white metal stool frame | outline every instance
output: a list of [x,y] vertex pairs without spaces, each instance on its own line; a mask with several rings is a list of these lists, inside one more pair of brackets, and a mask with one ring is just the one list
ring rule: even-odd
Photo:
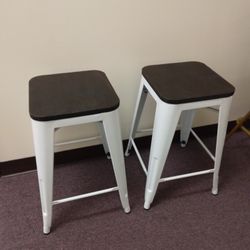
[[[118,190],[123,209],[124,209],[125,213],[130,213],[130,208],[128,198],[127,186],[122,144],[118,110],[118,109],[113,111],[77,117],[46,121],[39,121],[31,119],[32,123],[33,136],[36,158],[40,195],[42,208],[43,222],[43,230],[44,234],[49,234],[52,222],[52,205],[58,204],[79,199],[106,193]],[[59,128],[67,126],[77,125],[85,123],[90,123],[92,122],[99,122],[100,126],[104,149],[106,153],[110,152],[112,162],[117,184],[117,186],[110,188],[71,197],[53,201],[53,180],[54,158],[54,131]]]
[[[127,157],[132,146],[133,146],[143,169],[147,177],[145,192],[144,208],[149,209],[155,195],[159,183],[204,174],[213,173],[213,183],[212,192],[215,196],[218,192],[218,179],[222,154],[228,121],[228,117],[232,99],[232,96],[223,98],[176,104],[170,104],[161,100],[144,77],[142,76],[134,114],[128,144],[125,154]],[[165,178],[161,178],[162,173],[177,125],[177,124],[181,116],[180,122],[181,132],[180,139],[182,147],[186,145],[191,132],[209,155],[214,162],[214,168],[202,171],[194,172]],[[219,106],[219,113],[217,135],[215,157],[208,149],[197,135],[192,129],[192,123],[195,112],[195,109],[210,107],[212,106]],[[156,102],[156,111],[154,121],[148,168],[147,170],[134,140],[144,105],[148,91]]]

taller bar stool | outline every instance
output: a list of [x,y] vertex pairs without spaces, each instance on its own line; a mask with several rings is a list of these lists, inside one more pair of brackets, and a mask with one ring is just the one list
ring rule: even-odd
[[[119,99],[106,76],[102,71],[84,71],[78,72],[39,76],[31,79],[29,83],[29,110],[31,118],[36,159],[43,219],[43,233],[47,235],[50,231],[52,220],[52,206],[58,204],[70,201],[106,193],[118,190],[123,209],[126,213],[130,212],[130,208],[128,198],[126,177],[121,136],[118,113]],[[54,145],[54,131],[62,127],[82,124],[91,122],[97,122],[100,128],[105,152],[110,154],[116,179],[117,186],[110,188],[80,195],[53,201],[53,189]]]
[[[159,183],[203,174],[213,173],[213,183],[212,192],[215,196],[218,192],[218,178],[221,160],[232,97],[235,90],[233,86],[204,64],[199,62],[184,62],[177,63],[147,66],[142,69],[142,77],[130,133],[129,140],[125,154],[127,157],[132,146],[135,150],[144,171],[147,176],[145,191],[145,199],[144,208],[149,209],[155,195]],[[181,132],[180,136],[181,146],[185,147],[191,132],[207,152],[214,162],[214,166],[212,169],[163,178],[161,176],[177,125],[180,117],[180,126]],[[211,153],[201,140],[192,129],[192,123],[196,109],[210,107],[213,106],[219,106],[219,112],[217,136],[215,157]],[[148,168],[145,165],[134,140],[146,98],[149,92],[156,102],[156,109],[153,128]]]

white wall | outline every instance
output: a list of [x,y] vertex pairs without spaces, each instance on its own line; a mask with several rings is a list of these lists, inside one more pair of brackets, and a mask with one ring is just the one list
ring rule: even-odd
[[[140,71],[143,65],[192,60],[199,60],[206,63],[225,78],[236,86],[237,90],[232,107],[230,119],[235,119],[249,110],[250,104],[249,94],[250,90],[250,0],[192,0],[186,1],[182,0],[88,0],[0,0],[0,127],[0,162],[27,157],[34,155],[33,150],[31,129],[28,112],[28,80],[35,75],[91,69],[99,69],[105,71],[121,100],[121,122],[124,138],[127,138],[140,79]],[[82,136],[95,135],[97,131],[93,125],[67,129],[59,132],[57,140],[62,141],[67,138],[78,138]],[[150,127],[152,122],[154,102],[150,99],[147,104],[141,127]],[[215,123],[215,114],[207,110],[196,118],[195,125],[201,125]]]

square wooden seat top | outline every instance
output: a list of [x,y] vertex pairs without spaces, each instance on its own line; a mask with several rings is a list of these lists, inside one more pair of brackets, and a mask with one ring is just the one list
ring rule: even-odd
[[35,120],[44,121],[54,120],[88,115],[111,111],[117,109],[119,106],[119,99],[104,72],[96,70],[92,70],[90,71],[86,71],[37,76],[31,79],[29,83],[29,110],[31,118]]
[[219,75],[203,63],[199,62],[182,62],[180,63],[176,63],[156,65],[147,66],[142,69],[142,75],[162,101],[172,104],[176,104],[200,101],[220,98],[232,96],[235,90],[233,86]]

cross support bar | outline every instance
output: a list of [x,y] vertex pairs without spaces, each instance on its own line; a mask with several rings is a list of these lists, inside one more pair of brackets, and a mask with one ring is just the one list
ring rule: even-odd
[[210,170],[199,171],[185,174],[181,175],[174,176],[163,178],[162,177],[159,181],[159,183],[169,181],[180,179],[186,178],[199,175],[214,173],[214,169],[208,169]]
[[147,170],[142,158],[135,143],[133,139],[131,139],[132,144],[134,148],[138,158],[141,164],[143,170],[146,175],[147,175]]
[[84,142],[96,140],[101,138],[100,136],[96,136],[94,137],[84,138],[82,139],[74,140],[63,142],[55,143],[54,146],[61,146],[66,145],[79,143]]
[[206,146],[203,142],[193,130],[192,128],[191,131],[191,132],[196,139],[204,149],[211,158],[214,162],[215,161],[215,157]]
[[89,197],[98,195],[111,192],[116,191],[118,191],[118,187],[112,187],[114,188],[105,189],[97,191],[84,194],[79,195],[66,198],[58,200],[53,201],[52,204],[55,205],[67,202],[81,199]]

